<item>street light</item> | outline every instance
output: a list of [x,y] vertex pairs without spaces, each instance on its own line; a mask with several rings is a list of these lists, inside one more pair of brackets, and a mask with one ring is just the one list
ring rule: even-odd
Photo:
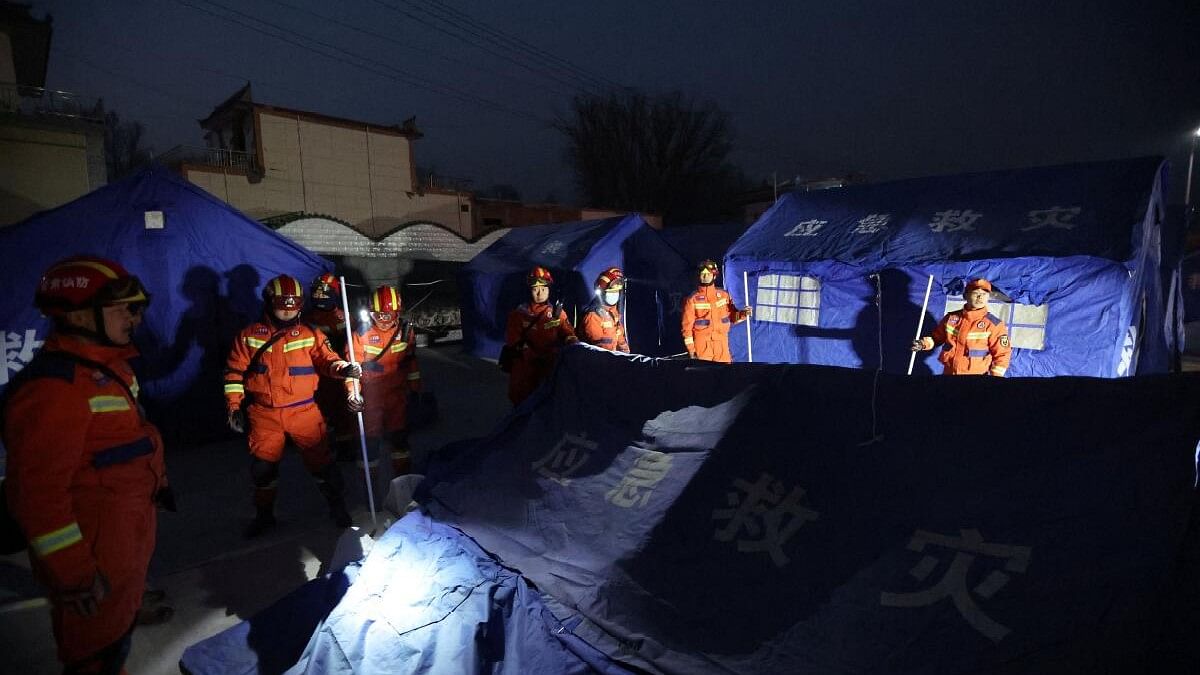
[[1185,191],[1185,213],[1190,215],[1190,195],[1192,184],[1192,178],[1194,158],[1196,149],[1197,138],[1200,138],[1200,127],[1192,134],[1191,150],[1189,156],[1188,170],[1187,175]]

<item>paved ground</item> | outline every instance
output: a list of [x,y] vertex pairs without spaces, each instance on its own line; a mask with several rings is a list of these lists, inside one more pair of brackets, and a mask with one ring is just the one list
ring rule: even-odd
[[[328,521],[323,501],[293,452],[283,462],[277,511],[281,525],[262,539],[249,542],[239,534],[251,515],[246,454],[241,440],[201,446],[168,448],[168,470],[180,504],[180,514],[161,514],[158,544],[151,571],[151,585],[166,590],[176,611],[175,619],[164,625],[137,629],[128,668],[131,675],[178,673],[178,661],[185,648],[247,618],[321,572],[341,532]],[[413,434],[412,444],[418,468],[430,452],[450,441],[482,435],[492,428],[510,408],[505,393],[506,377],[494,364],[463,355],[453,344],[419,351],[425,382],[438,394],[441,418],[436,426]],[[26,554],[0,557],[0,673],[49,674],[61,672],[54,654],[47,609],[29,575]],[[352,464],[342,464],[348,483],[362,489]],[[358,525],[371,523],[361,497],[355,515]]]

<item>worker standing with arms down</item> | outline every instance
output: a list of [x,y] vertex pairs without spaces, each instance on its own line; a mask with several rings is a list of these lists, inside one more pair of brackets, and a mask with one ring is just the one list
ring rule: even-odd
[[1011,358],[1011,350],[1007,328],[1000,319],[988,311],[988,303],[992,290],[992,284],[986,279],[976,279],[968,284],[964,292],[964,308],[948,313],[936,326],[931,337],[927,335],[912,343],[912,351],[927,351],[938,345],[943,345],[937,360],[944,366],[943,375],[989,375],[1003,378]]
[[3,439],[8,452],[8,475],[5,486],[9,508],[29,543],[32,565],[38,581],[48,588],[54,635],[66,673],[120,673],[129,651],[136,612],[141,604],[149,562],[155,546],[156,506],[175,511],[174,497],[166,483],[162,439],[156,427],[144,418],[138,399],[138,383],[128,361],[138,354],[131,341],[150,299],[139,280],[114,261],[76,256],[53,265],[41,279],[34,304],[53,321],[53,328],[37,357],[10,383],[3,412]]
[[714,260],[704,260],[698,266],[699,287],[685,299],[682,311],[682,333],[685,348],[691,358],[715,362],[732,363],[732,356],[729,349],[728,336],[732,325],[752,317],[752,308],[738,309],[733,305],[730,293],[714,285],[720,268]]
[[247,327],[237,336],[228,357],[224,387],[230,428],[239,433],[247,432],[254,492],[255,518],[245,532],[246,537],[255,537],[275,525],[274,510],[278,469],[286,441],[291,440],[298,448],[305,466],[316,481],[329,506],[330,516],[339,527],[350,526],[351,520],[344,503],[342,477],[330,451],[325,421],[313,400],[320,374],[340,379],[357,378],[362,374],[360,366],[340,359],[320,331],[299,321],[304,291],[298,280],[283,274],[267,282],[262,294],[265,303],[263,319]]

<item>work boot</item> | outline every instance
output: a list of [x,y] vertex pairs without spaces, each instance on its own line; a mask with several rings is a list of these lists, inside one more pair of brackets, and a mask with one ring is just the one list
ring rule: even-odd
[[256,516],[246,528],[244,531],[244,538],[254,538],[262,534],[275,526],[278,523],[272,513],[263,513],[259,512]]
[[313,475],[317,482],[320,491],[328,503],[330,516],[338,527],[345,528],[352,524],[352,520],[345,506],[343,495],[343,484],[341,472],[336,463],[331,463],[323,469]]
[[411,455],[408,444],[408,437],[406,432],[402,431],[397,433],[392,436],[391,441],[392,447],[390,455],[392,470],[394,476],[406,475],[411,473]]
[[261,487],[254,490],[254,502],[256,513],[254,520],[248,525],[244,532],[245,538],[254,538],[276,525],[276,520],[273,514],[273,509],[276,493],[275,487]]

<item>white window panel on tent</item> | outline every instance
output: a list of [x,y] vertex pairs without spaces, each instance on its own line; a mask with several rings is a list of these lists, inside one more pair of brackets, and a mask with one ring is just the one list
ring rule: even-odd
[[[1008,326],[1010,345],[1015,348],[1041,350],[1045,349],[1045,332],[1048,319],[1049,304],[1037,305],[1029,305],[1012,302],[993,302],[988,305],[989,312],[1001,319]],[[965,302],[961,296],[946,296],[945,313],[958,310],[965,306]]]
[[754,315],[754,320],[817,327],[819,318],[820,300],[820,282],[812,277],[793,275],[768,274],[758,277]]

